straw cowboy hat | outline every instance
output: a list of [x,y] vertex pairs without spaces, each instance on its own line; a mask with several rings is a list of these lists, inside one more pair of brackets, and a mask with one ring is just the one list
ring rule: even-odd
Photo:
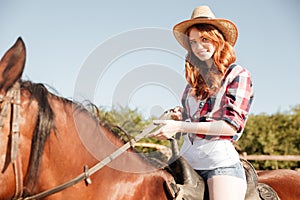
[[226,19],[224,19],[216,18],[215,16],[208,6],[200,6],[195,8],[190,19],[179,23],[174,26],[173,31],[175,37],[180,44],[186,49],[188,49],[188,38],[186,34],[187,29],[193,25],[198,24],[209,24],[215,26],[222,34],[227,42],[233,46],[235,45],[238,35],[238,31],[236,25],[232,22]]

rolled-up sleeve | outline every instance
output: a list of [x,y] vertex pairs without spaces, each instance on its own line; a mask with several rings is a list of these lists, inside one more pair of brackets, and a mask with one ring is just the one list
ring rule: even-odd
[[223,105],[221,109],[223,114],[223,120],[227,122],[233,126],[237,128],[237,134],[236,139],[239,138],[243,131],[247,118],[249,110],[253,100],[253,90],[251,76],[250,71],[244,70],[236,76],[233,81],[229,83],[226,89],[225,100],[223,101]]

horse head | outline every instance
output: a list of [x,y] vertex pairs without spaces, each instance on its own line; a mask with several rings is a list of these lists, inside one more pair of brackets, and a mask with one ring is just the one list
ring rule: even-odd
[[36,84],[37,87],[29,81],[22,81],[21,78],[25,65],[26,53],[25,45],[22,39],[18,38],[14,45],[5,53],[0,62],[0,151],[1,158],[0,163],[0,199],[5,199],[18,198],[23,196],[24,192],[33,187],[36,183],[39,172],[39,168],[41,161],[41,155],[47,138],[50,134],[53,123],[53,115],[48,100],[48,94],[45,87],[41,84]]
[[21,78],[25,64],[26,55],[26,51],[24,43],[22,39],[18,38],[14,45],[6,52],[0,61],[0,101],[1,107],[0,112],[0,136],[1,140],[0,145],[0,151],[2,156],[0,162],[0,168],[1,172],[0,177],[1,197],[11,196],[15,191],[15,195],[22,190],[18,185],[23,185],[21,178],[22,176],[22,171],[17,152],[19,148],[18,144],[19,140],[20,100],[20,90],[19,79]]

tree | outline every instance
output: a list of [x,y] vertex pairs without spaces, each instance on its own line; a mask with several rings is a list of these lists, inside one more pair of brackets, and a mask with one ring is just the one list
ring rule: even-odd
[[[115,132],[119,135],[124,142],[128,142],[132,138],[138,134],[148,125],[152,122],[152,118],[148,119],[144,119],[137,109],[131,109],[127,107],[116,107],[108,111],[102,108],[98,108],[93,106],[89,108],[98,118],[102,124],[109,127]],[[146,148],[137,146],[135,149],[137,151],[144,154],[144,156],[162,160],[162,161],[166,161],[167,157],[160,152],[154,148]],[[169,141],[165,140],[159,140],[152,138],[144,138],[139,141],[141,143],[150,143],[162,145],[169,147],[170,145]]]
[[[270,115],[263,114],[257,115],[250,115],[245,128],[243,135],[240,140],[236,144],[238,149],[240,153],[245,152],[248,154],[267,155],[300,155],[300,106],[296,106],[289,111],[284,113],[278,113]],[[256,169],[266,169],[289,168],[299,168],[300,166],[299,162],[293,161],[251,161]]]

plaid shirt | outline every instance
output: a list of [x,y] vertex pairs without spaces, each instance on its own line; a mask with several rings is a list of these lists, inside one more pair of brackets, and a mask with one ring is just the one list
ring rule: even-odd
[[236,135],[231,138],[236,141],[240,138],[244,129],[248,114],[253,98],[253,90],[252,86],[251,75],[249,71],[242,67],[238,65],[232,64],[227,70],[225,74],[225,78],[223,80],[223,84],[218,93],[218,94],[209,96],[205,102],[200,102],[199,106],[196,112],[193,116],[190,116],[190,110],[188,100],[189,92],[192,86],[187,85],[183,93],[182,100],[182,104],[184,108],[183,118],[186,120],[188,119],[194,122],[203,122],[219,120],[223,120],[236,127],[237,131]]

